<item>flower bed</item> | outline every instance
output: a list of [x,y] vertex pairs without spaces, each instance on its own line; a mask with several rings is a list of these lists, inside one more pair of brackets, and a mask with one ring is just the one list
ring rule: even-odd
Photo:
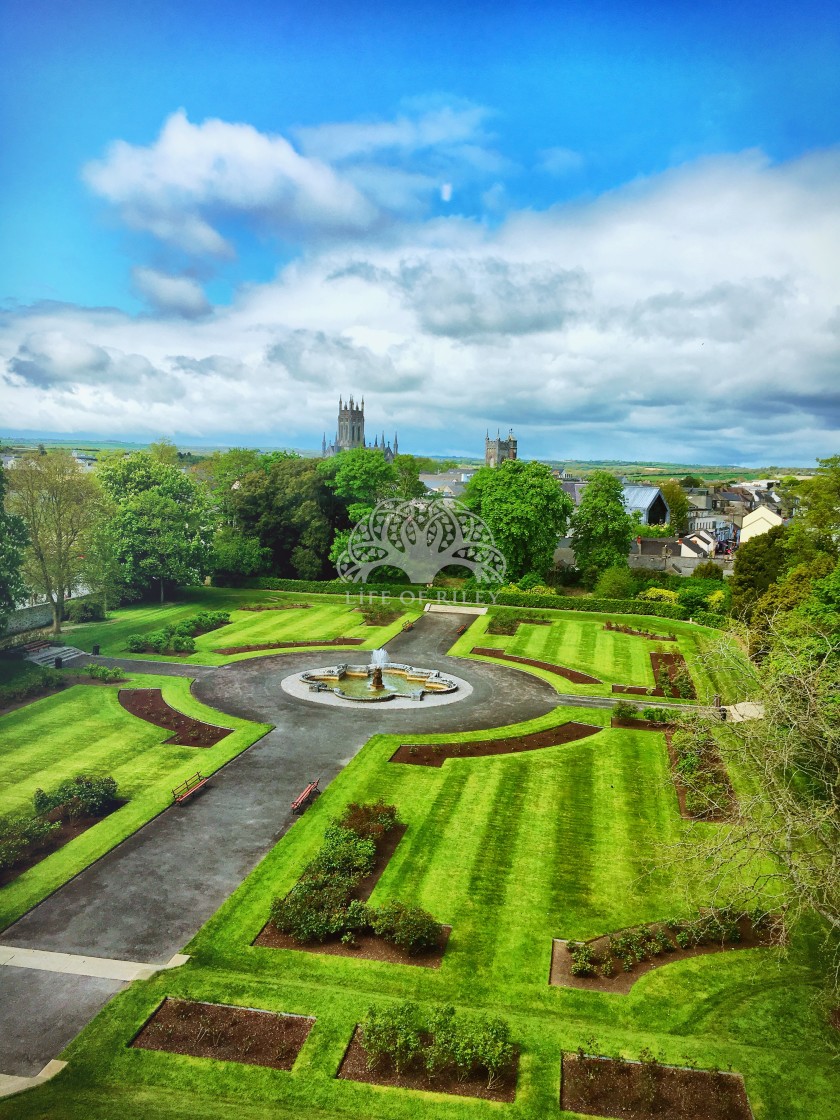
[[735,805],[735,795],[715,741],[711,734],[701,729],[686,729],[666,733],[666,742],[681,813],[687,819],[720,822],[730,819]]
[[132,1047],[268,1067],[281,1070],[291,1069],[315,1021],[311,1018],[240,1007],[166,998],[132,1041]]
[[0,819],[0,885],[5,885],[125,804],[119,797],[117,784],[112,778],[80,775],[64,782],[54,790],[48,793],[41,789],[36,790],[33,799],[34,816],[21,815]]
[[176,711],[164,700],[160,689],[121,689],[117,696],[122,707],[133,715],[157,726],[175,732],[165,743],[174,745],[205,748],[213,746],[231,733],[231,729],[208,724]]
[[446,759],[495,756],[544,749],[577,741],[600,732],[602,727],[571,721],[546,730],[500,739],[477,740],[451,743],[413,744],[401,744],[391,757],[390,762],[436,767],[441,767]]
[[264,948],[287,948],[438,967],[451,932],[424,910],[393,900],[375,908],[366,903],[406,828],[397,821],[395,807],[379,802],[365,805],[349,804],[343,816],[326,830],[323,845],[288,895],[274,899],[269,920],[253,943]]
[[158,630],[145,634],[130,635],[126,640],[126,649],[132,653],[187,654],[195,651],[195,637],[228,625],[230,621],[230,615],[226,612],[200,612],[200,613],[175,625],[168,625]]
[[515,1099],[518,1053],[511,1040],[507,1023],[499,1018],[455,1012],[452,1007],[438,1006],[423,1011],[409,1002],[378,1008],[372,1006],[354,1033],[338,1072],[338,1077],[371,1084],[481,1098],[498,1102],[510,1102]]
[[256,613],[268,611],[278,611],[304,609],[310,609],[312,604],[303,602],[299,603],[294,602],[292,603],[283,603],[271,604],[251,605],[238,607],[237,610]]
[[505,617],[504,615],[492,614],[486,632],[493,635],[505,635],[512,636],[516,634],[521,625],[552,625],[551,620],[543,618],[517,617]]
[[628,635],[642,637],[650,640],[675,642],[678,639],[673,635],[666,635],[654,633],[646,630],[632,628],[626,625],[618,624],[608,620],[603,627],[604,630],[609,631],[616,632]]
[[640,686],[612,684],[612,692],[616,693],[690,699],[696,699],[696,691],[685,661],[680,653],[650,652],[651,665],[657,685],[653,688]]
[[588,674],[555,664],[509,654],[504,650],[493,647],[475,647],[470,651],[474,655],[495,658],[539,668],[549,671],[574,683],[585,684],[601,684],[601,680]]
[[682,1120],[753,1120],[742,1078],[735,1073],[664,1065],[649,1051],[643,1051],[639,1062],[587,1054],[580,1049],[577,1054],[563,1054],[562,1065],[561,1108],[569,1112],[628,1120],[655,1120],[666,1117]]
[[619,931],[583,942],[557,939],[553,943],[550,983],[555,986],[627,993],[641,976],[662,965],[700,955],[739,949],[764,947],[780,941],[783,929],[777,919],[762,913],[747,915],[720,911],[699,913],[694,919],[675,919]]

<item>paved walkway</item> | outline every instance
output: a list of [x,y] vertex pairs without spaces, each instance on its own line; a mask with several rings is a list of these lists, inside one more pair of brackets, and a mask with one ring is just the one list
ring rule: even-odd
[[[318,777],[323,788],[378,730],[409,734],[495,728],[551,712],[559,702],[553,687],[536,677],[506,667],[446,657],[460,622],[458,616],[425,615],[413,630],[399,635],[388,647],[393,659],[453,672],[470,680],[472,695],[451,707],[388,711],[388,705],[334,710],[288,696],[279,685],[286,674],[328,663],[329,652],[317,651],[252,659],[217,668],[118,660],[133,671],[195,677],[194,695],[224,712],[275,725],[275,729],[217,773],[202,793],[185,806],[166,811],[28,913],[0,936],[0,951],[9,947],[164,966],[205,922],[293,823],[289,803],[308,781]],[[0,1073],[31,1075],[56,1055],[123,982],[117,980],[22,968],[0,968],[0,1006],[17,1005],[18,1013],[5,1023],[0,1015]]]

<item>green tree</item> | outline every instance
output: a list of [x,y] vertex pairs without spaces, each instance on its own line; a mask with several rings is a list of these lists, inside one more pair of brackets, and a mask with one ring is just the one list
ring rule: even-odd
[[53,617],[53,633],[60,634],[66,596],[81,579],[86,538],[96,520],[102,501],[100,489],[94,477],[86,473],[68,451],[58,450],[48,454],[28,453],[18,462],[9,478],[9,505],[12,513],[23,519],[30,540],[24,554],[24,574],[26,583],[32,590],[45,596],[50,603]]
[[692,474],[688,474],[679,480],[679,485],[684,489],[688,489],[701,488],[704,484],[704,480],[700,477]]
[[205,494],[194,481],[175,466],[159,461],[147,452],[135,452],[127,455],[108,457],[98,469],[97,474],[106,493],[117,508],[112,520],[114,538],[119,544],[119,559],[127,592],[131,597],[141,597],[158,585],[162,602],[166,584],[187,584],[199,581],[210,567],[211,516]]
[[5,510],[6,472],[0,464],[0,632],[4,629],[9,615],[23,596],[25,591],[22,572],[24,561],[25,548],[28,542],[28,536],[23,518]]
[[787,568],[789,560],[786,548],[787,530],[784,526],[777,526],[743,543],[737,550],[730,585],[732,596],[732,613],[748,622],[758,600]]
[[162,438],[149,444],[149,454],[157,461],[168,465],[177,466],[179,462],[179,456],[177,447],[170,439]]
[[580,504],[572,518],[572,547],[575,553],[577,566],[583,574],[585,582],[592,587],[601,573],[612,566],[626,564],[634,534],[634,521],[625,509],[622,483],[613,475],[605,471],[594,471],[583,493]]
[[120,542],[117,535],[118,527],[115,520],[116,508],[103,497],[103,503],[85,541],[84,550],[81,556],[81,577],[89,592],[101,596],[103,615],[107,613],[109,603],[116,605],[124,589],[125,584],[120,555]]
[[613,599],[632,599],[636,593],[636,585],[632,574],[626,563],[622,565],[616,565],[609,568],[600,575],[593,592],[596,598]]
[[427,492],[425,485],[419,478],[420,470],[420,461],[412,455],[396,455],[393,461],[393,467],[396,475],[394,485],[394,496],[400,499],[409,499],[426,496]]
[[790,523],[787,547],[793,562],[804,562],[821,553],[837,558],[840,554],[840,455],[818,460],[819,468],[812,478],[801,482],[798,487],[799,505],[796,515]]
[[275,462],[268,473],[255,472],[243,478],[236,494],[236,525],[244,536],[256,539],[269,552],[271,570],[286,578],[320,579],[335,574],[329,567],[330,547],[337,529],[349,529],[350,525],[345,504],[331,489],[321,469],[325,464],[313,459],[285,458]]
[[358,448],[342,452],[320,464],[321,475],[328,487],[339,497],[344,499],[351,521],[358,522],[381,500],[395,495],[398,476],[395,466],[387,462],[379,449]]
[[241,584],[245,578],[258,574],[266,570],[271,558],[270,551],[262,546],[256,538],[244,536],[237,530],[229,526],[222,526],[213,537],[211,567],[214,582],[224,586],[236,586]]
[[669,507],[671,516],[670,521],[672,532],[679,534],[685,532],[688,526],[688,513],[690,506],[689,500],[681,484],[674,480],[667,480],[660,485],[660,489]]
[[479,515],[488,527],[507,562],[508,579],[515,580],[532,571],[544,576],[551,567],[558,540],[565,533],[573,507],[572,501],[564,492],[547,465],[534,461],[508,460],[493,468],[482,468],[470,480],[464,498],[465,504]]

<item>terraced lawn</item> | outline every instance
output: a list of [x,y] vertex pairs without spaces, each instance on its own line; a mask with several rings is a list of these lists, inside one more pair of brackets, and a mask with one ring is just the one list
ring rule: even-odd
[[[528,669],[550,682],[562,693],[585,695],[610,695],[613,683],[651,687],[655,685],[649,654],[661,648],[671,653],[678,649],[685,658],[701,701],[710,702],[716,693],[723,694],[725,703],[730,700],[726,679],[716,668],[715,648],[727,640],[721,632],[675,620],[606,615],[584,612],[552,612],[538,611],[551,625],[522,623],[514,635],[496,635],[486,632],[493,614],[478,617],[450,652],[455,655],[470,656],[474,646],[497,648],[513,655],[560,665],[598,677],[603,684],[580,684],[567,681],[534,667]],[[650,639],[604,629],[604,623],[608,620],[644,627],[657,633],[675,635],[678,642],[658,643]]]
[[[196,588],[185,590],[176,604],[130,606],[114,611],[107,621],[66,627],[66,641],[90,653],[94,644],[99,644],[101,655],[213,665],[261,655],[260,651],[237,654],[217,654],[215,649],[293,641],[328,641],[340,637],[360,638],[365,650],[378,648],[397,633],[405,622],[421,613],[419,608],[402,611],[399,619],[387,626],[367,626],[362,615],[339,596],[300,596],[284,593],[234,589]],[[134,654],[126,649],[127,638],[134,634],[147,634],[168,624],[177,624],[204,610],[231,612],[231,624],[196,638],[196,652],[188,656],[167,657],[159,654]],[[246,606],[271,605],[294,606],[295,602],[310,608],[255,612],[237,609]]]
[[[172,802],[172,787],[199,769],[210,774],[261,737],[270,727],[221,714],[196,701],[189,691],[190,679],[146,675],[130,678],[119,686],[77,685],[0,717],[0,815],[31,810],[33,793],[37,787],[49,790],[77,774],[110,775],[118,781],[120,794],[128,803],[59,850],[46,857],[0,891],[0,928],[4,928],[21,914],[139,828]],[[177,710],[201,720],[231,728],[233,732],[212,748],[198,750],[163,743],[171,733],[130,715],[118,702],[119,687],[161,688],[165,699]]]
[[[648,1046],[669,1063],[732,1067],[743,1075],[756,1120],[834,1120],[840,1085],[833,1035],[812,1000],[819,979],[817,930],[794,928],[786,960],[767,949],[710,955],[667,965],[641,978],[628,995],[554,988],[548,984],[552,937],[588,937],[633,923],[671,916],[709,901],[709,883],[683,863],[669,873],[652,871],[652,857],[689,827],[679,817],[661,733],[607,729],[585,740],[525,754],[448,760],[440,769],[391,765],[388,760],[404,737],[376,735],[189,944],[190,964],[131,987],[111,1003],[68,1050],[69,1069],[40,1090],[0,1105],[0,1118],[196,1117],[363,1117],[367,1120],[416,1120],[421,1117],[481,1120],[499,1114],[531,1120],[559,1117],[560,1052],[582,1046],[634,1058]],[[350,802],[380,798],[395,803],[408,828],[372,897],[374,903],[394,897],[425,906],[454,929],[440,970],[252,946],[274,896],[288,891],[320,844],[325,826]],[[370,1004],[408,998],[504,1014],[523,1048],[516,1101],[509,1105],[368,1086],[334,1079],[355,1024]],[[292,1072],[127,1048],[127,1044],[165,995],[315,1016],[316,1022]],[[605,723],[608,713],[567,707],[516,728],[517,732],[540,730],[571,719]],[[447,738],[458,741],[487,736],[487,731]]]

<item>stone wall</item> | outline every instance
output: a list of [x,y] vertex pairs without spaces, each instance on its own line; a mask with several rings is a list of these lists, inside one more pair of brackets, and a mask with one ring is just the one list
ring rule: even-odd
[[5,631],[1,632],[8,634],[15,634],[52,625],[52,610],[49,603],[44,603],[31,606],[18,608],[9,617]]

